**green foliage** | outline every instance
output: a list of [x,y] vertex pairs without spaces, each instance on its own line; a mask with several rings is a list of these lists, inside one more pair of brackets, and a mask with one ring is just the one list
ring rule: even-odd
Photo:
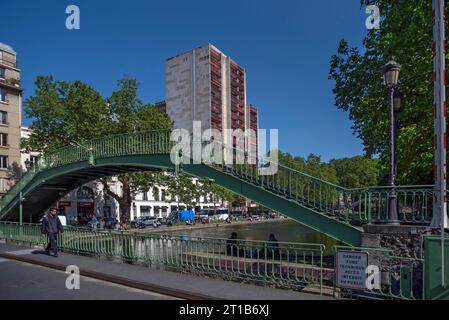
[[281,151],[279,151],[279,163],[287,167],[307,174],[312,176],[326,181],[331,183],[338,184],[338,179],[336,171],[332,167],[325,163],[321,162],[321,157],[315,154],[311,154],[305,159],[299,156],[294,157],[288,153],[284,153]]
[[343,187],[348,188],[358,188],[377,185],[379,174],[378,163],[377,159],[371,159],[357,155],[356,157],[339,159],[332,159],[329,164],[336,172],[338,179],[338,184]]
[[34,96],[30,96],[25,102],[24,109],[26,116],[33,119],[32,125],[33,133],[30,138],[22,140],[22,148],[28,151],[51,151],[67,145],[73,142],[81,142],[107,134],[108,127],[104,116],[108,114],[107,105],[98,92],[91,87],[79,81],[72,82],[58,81],[54,80],[52,76],[38,76],[35,82],[36,90]]
[[298,156],[294,157],[288,153],[284,153],[280,150],[279,155],[279,160],[282,165],[328,182],[348,188],[356,188],[377,185],[379,174],[379,164],[377,159],[370,159],[366,157],[358,156],[340,159],[333,159],[328,163],[322,162],[320,156],[312,154],[306,159]]
[[[117,82],[117,89],[106,100],[93,88],[79,81],[69,82],[56,80],[50,76],[39,76],[35,82],[36,88],[35,94],[26,100],[24,110],[27,116],[33,119],[31,126],[33,132],[29,138],[22,139],[21,146],[27,151],[49,152],[69,144],[80,143],[99,137],[110,135],[150,130],[167,129],[171,128],[171,121],[167,115],[158,111],[153,106],[143,103],[138,97],[138,89],[139,85],[136,80],[125,77]],[[105,192],[119,202],[123,221],[129,221],[130,211],[133,195],[140,190],[147,190],[162,178],[158,174],[147,172],[123,174],[117,176],[122,185],[121,193],[117,194],[109,188],[108,179],[102,180]]]
[[179,173],[175,175],[167,175],[161,177],[160,184],[168,187],[167,191],[171,199],[176,199],[178,203],[183,203],[189,206],[194,207],[200,194],[199,193],[199,189],[193,182],[191,177],[186,175],[182,173]]
[[[378,154],[380,158],[380,169],[386,170],[389,150],[388,141],[388,96],[383,81],[382,67],[392,56],[402,65],[399,87],[404,96],[401,112],[399,116],[398,143],[398,184],[433,184],[433,178],[433,71],[432,20],[432,2],[427,0],[408,1],[404,0],[361,0],[361,6],[373,4],[378,6],[382,15],[380,30],[369,30],[364,40],[362,49],[351,47],[344,38],[340,42],[336,54],[331,58],[329,79],[334,80],[335,103],[337,107],[349,113],[349,117],[353,122],[354,133],[362,139],[367,157]],[[380,183],[385,183],[386,174],[384,170]]]

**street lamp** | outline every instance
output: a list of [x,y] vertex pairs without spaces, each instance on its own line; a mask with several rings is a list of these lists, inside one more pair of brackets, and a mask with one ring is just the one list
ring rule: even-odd
[[390,146],[390,166],[389,181],[388,183],[390,188],[388,196],[388,216],[389,224],[395,225],[399,225],[398,214],[398,208],[396,188],[395,183],[396,185],[396,115],[400,109],[401,95],[395,90],[398,83],[401,66],[392,59],[383,67],[384,77],[384,81],[389,90],[390,96],[389,124]]

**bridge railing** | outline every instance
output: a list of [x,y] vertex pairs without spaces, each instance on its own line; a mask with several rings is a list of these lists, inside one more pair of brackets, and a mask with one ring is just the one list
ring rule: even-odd
[[[232,155],[231,164],[226,163],[223,157],[207,165],[246,181],[284,198],[301,204],[320,213],[347,223],[380,223],[388,221],[388,196],[392,189],[388,187],[372,187],[356,189],[348,189],[288,167],[269,157],[254,155],[238,148],[226,146],[216,141],[212,142],[220,148],[223,154]],[[93,165],[97,158],[111,157],[125,155],[156,154],[169,154],[175,142],[170,140],[171,130],[160,130],[117,135],[99,138],[85,142],[81,145],[71,145],[44,155],[0,201],[0,212],[15,199],[27,184],[40,172],[48,169],[82,161],[89,161]],[[401,223],[429,223],[432,212],[432,186],[399,186],[395,188],[397,194],[399,206],[398,210]],[[262,174],[261,170],[271,165],[278,169],[271,174]],[[206,143],[202,143],[202,150],[206,150]],[[242,163],[236,163],[236,159],[243,159]],[[187,155],[188,160],[192,155]]]
[[[288,167],[268,157],[260,156],[252,156],[239,149],[224,146],[221,147],[236,158],[238,154],[245,159],[244,164],[235,164],[215,163],[210,166],[238,177],[271,192],[310,208],[316,211],[344,222],[357,224],[370,223],[381,223],[388,222],[388,197],[393,190],[396,194],[398,199],[398,211],[399,219],[402,223],[413,224],[429,224],[432,214],[432,198],[433,186],[397,186],[393,188],[386,186],[379,186],[351,189],[345,188]],[[277,168],[274,174],[268,175],[261,174],[261,169],[271,165]]]
[[138,132],[131,134],[122,134],[99,138],[88,141],[80,145],[73,145],[67,146],[47,155],[42,159],[41,166],[46,169],[83,161],[87,161],[91,159],[111,157],[125,155],[150,154],[169,154],[173,143],[170,139],[171,130],[161,130],[155,131]]
[[[155,266],[201,274],[206,274],[231,280],[250,281],[260,284],[289,288],[302,289],[306,287],[317,290],[322,293],[323,283],[332,286],[333,270],[324,267],[323,262],[325,247],[320,244],[254,241],[237,239],[230,241],[226,239],[212,238],[186,237],[155,234],[148,234],[113,231],[102,231],[67,227],[58,242],[62,251],[78,254],[102,256],[150,266]],[[8,222],[0,222],[0,238],[28,245],[45,245],[46,237],[40,233],[40,224],[20,224]]]
[[39,160],[33,167],[24,174],[21,178],[0,200],[0,212],[15,199],[19,196],[19,194],[27,184],[31,182],[37,174],[47,169],[54,168],[73,163],[84,161],[95,161],[96,158],[117,156],[129,154],[165,154],[169,153],[173,144],[170,140],[170,130],[158,130],[154,131],[139,132],[131,134],[122,134],[94,139],[78,145],[70,145],[44,155]]

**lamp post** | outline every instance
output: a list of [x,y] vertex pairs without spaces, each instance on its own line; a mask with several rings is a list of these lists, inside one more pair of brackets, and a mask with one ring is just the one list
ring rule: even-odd
[[[396,143],[398,135],[398,116],[401,110],[401,104],[403,99],[403,95],[402,92],[396,89],[394,92],[393,100],[394,120],[394,137],[395,145],[396,147]],[[397,163],[396,148],[395,150],[394,174],[395,179],[397,176]]]
[[[396,114],[400,107],[400,101],[401,95],[397,93],[395,94],[401,66],[392,59],[383,67],[385,84],[389,90],[390,105],[389,116],[389,132],[390,160],[389,167],[390,171],[388,184],[390,188],[388,195],[388,223],[394,225],[399,225],[398,215],[396,185]],[[395,101],[396,103],[396,109],[395,106]]]

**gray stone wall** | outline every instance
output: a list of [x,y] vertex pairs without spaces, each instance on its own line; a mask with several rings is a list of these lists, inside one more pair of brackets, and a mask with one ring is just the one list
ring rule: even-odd
[[364,225],[364,233],[362,237],[362,246],[364,247],[381,248],[393,250],[393,255],[402,257],[419,258],[423,258],[423,236],[427,234],[428,232],[427,228],[414,226],[399,226],[377,225]]

